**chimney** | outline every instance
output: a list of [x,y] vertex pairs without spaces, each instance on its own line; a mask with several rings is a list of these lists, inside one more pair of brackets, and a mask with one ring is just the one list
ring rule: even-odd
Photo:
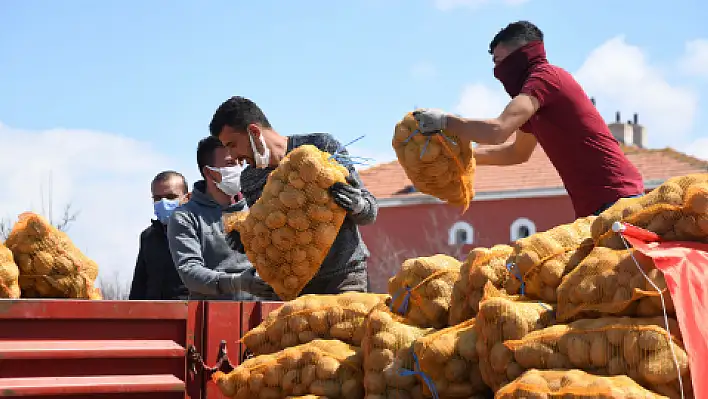
[[634,138],[635,136],[633,126],[629,120],[628,123],[621,123],[621,115],[618,110],[615,115],[615,122],[608,124],[608,126],[614,138],[621,144],[628,146],[634,145]]
[[634,112],[632,128],[633,132],[633,144],[640,148],[645,148],[646,142],[646,128],[639,124],[638,118],[638,114]]

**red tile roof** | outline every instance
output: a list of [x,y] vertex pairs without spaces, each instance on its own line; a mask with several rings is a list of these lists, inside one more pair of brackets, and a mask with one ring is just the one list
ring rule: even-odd
[[[547,156],[539,146],[528,161],[524,164],[500,167],[484,165],[477,167],[475,178],[475,189],[477,193],[512,191],[523,189],[550,189],[563,187],[562,181]],[[663,149],[643,149],[635,147],[623,147],[625,152],[630,160],[637,166],[646,181],[663,180],[671,177],[695,173],[708,172],[708,162],[684,154],[669,148]],[[404,190],[412,185],[398,161],[387,162],[360,171],[360,175],[367,188],[379,199],[421,194],[406,194]]]

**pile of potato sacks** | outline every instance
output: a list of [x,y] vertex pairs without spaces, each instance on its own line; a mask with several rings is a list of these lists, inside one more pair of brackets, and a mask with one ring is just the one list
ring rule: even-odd
[[58,229],[38,214],[28,212],[20,215],[5,242],[0,244],[0,298],[43,298],[102,299],[99,289],[94,286],[98,273],[98,267],[95,262],[84,255],[72,242],[68,235]]
[[[508,245],[473,249],[463,263],[445,255],[408,259],[389,283],[389,295],[373,294],[307,295],[289,302],[269,315],[264,323],[245,336],[242,342],[257,355],[228,374],[216,373],[213,377],[227,396],[240,399],[255,398],[313,397],[382,399],[459,398],[672,398],[693,398],[688,359],[664,277],[651,260],[628,248],[609,231],[613,221],[627,221],[665,236],[708,242],[708,173],[674,178],[644,197],[620,201],[598,217],[588,217],[535,234]],[[668,321],[663,317],[662,296]]]

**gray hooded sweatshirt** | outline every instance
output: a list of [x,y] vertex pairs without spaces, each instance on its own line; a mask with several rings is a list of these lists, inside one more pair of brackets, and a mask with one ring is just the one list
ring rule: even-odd
[[171,254],[178,272],[189,292],[189,299],[214,299],[254,301],[260,299],[248,293],[226,294],[220,291],[218,283],[221,279],[221,286],[228,286],[232,275],[253,267],[245,254],[232,250],[226,240],[222,218],[224,211],[239,211],[246,208],[246,201],[242,200],[235,204],[225,208],[212,199],[206,192],[206,183],[202,180],[195,183],[190,200],[175,210],[168,223],[167,235]]

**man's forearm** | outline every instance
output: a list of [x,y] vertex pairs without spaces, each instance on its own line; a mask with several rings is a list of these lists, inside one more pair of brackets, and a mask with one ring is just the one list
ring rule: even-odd
[[466,142],[474,142],[482,144],[495,145],[502,144],[506,142],[513,132],[508,132],[497,119],[489,119],[485,120],[463,118],[452,115],[447,116],[445,130]]
[[504,166],[517,164],[522,162],[514,151],[512,144],[504,144],[502,145],[477,147],[475,151],[474,156],[477,165],[483,165]]

